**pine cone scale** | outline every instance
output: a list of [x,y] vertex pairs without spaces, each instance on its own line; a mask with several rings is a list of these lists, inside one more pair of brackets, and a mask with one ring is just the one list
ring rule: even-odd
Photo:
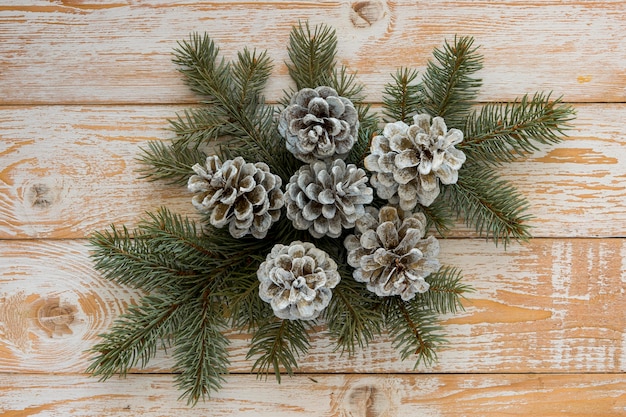
[[204,167],[198,164],[194,165],[195,174],[189,178],[188,189],[195,193],[192,202],[200,212],[209,213],[209,222],[218,229],[227,225],[232,236],[238,238],[250,234],[258,238],[263,238],[274,221],[280,217],[280,210],[284,204],[284,196],[279,187],[283,184],[279,176],[270,173],[268,164],[262,163],[248,163],[241,157],[226,161],[222,164],[216,156],[209,156],[206,161]]
[[259,289],[259,294],[262,300],[270,303],[275,314],[278,318],[293,320],[299,319],[312,320],[318,317],[320,313],[328,304],[332,296],[331,290],[340,282],[340,276],[337,270],[337,264],[324,252],[316,248],[312,243],[296,241],[287,246],[280,244],[275,245],[257,271],[257,276],[260,282]]
[[[463,132],[457,129],[448,129],[442,117],[431,118],[428,114],[419,114],[414,116],[413,123],[410,127],[401,121],[389,123],[384,127],[382,135],[375,136],[370,147],[370,154],[364,160],[366,168],[372,172],[372,184],[376,189],[379,196],[393,203],[399,202],[403,210],[413,210],[418,202],[425,207],[431,205],[440,193],[439,183],[452,184],[458,180],[458,171],[465,160],[465,156],[462,151],[453,147],[463,140]],[[383,175],[392,173],[391,179],[400,186],[395,186],[389,182],[390,178]],[[408,184],[412,186],[401,187]]]
[[425,232],[426,220],[422,213],[399,212],[395,207],[387,206],[379,210],[371,209],[363,216],[364,220],[357,223],[355,234],[347,237],[343,243],[348,251],[347,263],[355,268],[353,276],[358,282],[364,282],[369,290],[380,296],[401,296],[405,301],[413,298],[416,293],[428,291],[429,286],[425,279],[429,274],[437,271],[441,266],[436,258],[439,252],[439,245],[434,237],[422,240]]
[[315,89],[306,88],[299,91],[292,97],[290,104],[281,113],[279,117],[279,132],[285,138],[288,150],[293,153],[296,158],[308,163],[312,163],[317,160],[337,158],[345,158],[355,142],[359,125],[358,114],[350,100],[339,96],[334,89],[327,87],[319,87]]

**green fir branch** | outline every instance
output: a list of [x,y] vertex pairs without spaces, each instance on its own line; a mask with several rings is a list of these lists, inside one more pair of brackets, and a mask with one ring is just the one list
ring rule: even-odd
[[139,233],[132,233],[125,227],[120,228],[112,226],[110,230],[95,233],[89,241],[94,249],[91,256],[95,263],[94,268],[102,273],[104,277],[119,284],[130,286],[148,291],[156,289],[167,289],[174,290],[183,281],[189,278],[199,276],[197,271],[179,267],[165,254],[154,251],[150,241],[141,237]]
[[339,96],[348,98],[354,103],[360,103],[366,98],[363,94],[364,85],[358,82],[356,77],[356,73],[349,73],[347,67],[342,66],[338,69],[334,68],[329,75],[323,77],[322,81],[322,85],[328,86],[332,88],[337,92]]
[[357,348],[365,348],[376,336],[380,335],[383,325],[383,316],[380,311],[380,298],[372,296],[372,293],[365,289],[364,285],[354,280],[347,272],[340,282],[333,290],[333,296],[329,305],[322,313],[328,328],[329,333],[337,342],[336,350],[341,349],[342,353],[354,354]]
[[456,128],[463,129],[465,120],[478,95],[478,91],[482,84],[482,80],[471,76],[482,69],[483,57],[477,53],[478,47],[473,47],[474,39],[470,37],[456,37],[451,45],[446,41],[442,49],[435,48],[433,52],[434,61],[429,61],[420,86],[423,110],[432,116],[440,116],[444,118],[448,128]]
[[184,318],[180,323],[176,332],[174,356],[175,362],[174,371],[178,373],[175,379],[177,387],[183,392],[179,399],[186,398],[188,405],[195,405],[200,399],[204,400],[209,398],[211,393],[219,390],[225,381],[224,377],[228,372],[228,351],[229,341],[219,330],[225,325],[222,314],[216,307],[219,304],[205,294],[186,304]]
[[540,149],[538,145],[554,144],[560,142],[574,117],[575,111],[571,106],[563,103],[560,98],[551,101],[550,94],[538,93],[530,97],[526,95],[512,103],[493,103],[487,104],[479,111],[474,111],[467,119],[464,130],[465,136],[464,141],[456,147],[462,150],[470,160],[492,165],[513,161],[516,157],[525,156],[529,153]]
[[315,26],[312,31],[307,21],[303,25],[301,21],[298,26],[294,26],[290,34],[287,50],[290,62],[286,63],[290,77],[295,81],[297,90],[304,88],[315,88],[324,84],[335,68],[335,58],[337,50],[337,37],[334,29],[324,24]]
[[193,287],[203,283],[210,277],[216,281],[220,276],[218,267],[229,260],[220,255],[216,245],[198,235],[193,221],[171,213],[163,207],[156,213],[148,213],[148,219],[142,220],[132,233],[124,226],[120,228],[115,226],[103,232],[97,232],[89,239],[93,249],[91,255],[95,265],[95,269],[102,273],[105,278],[118,283],[149,291],[157,289],[181,290],[187,287]]
[[237,98],[240,106],[245,107],[252,103],[257,103],[260,96],[267,83],[273,67],[272,62],[266,51],[259,53],[256,50],[250,51],[245,47],[243,51],[238,53],[237,59],[231,67],[232,76],[231,81],[233,92],[233,98]]
[[177,323],[182,319],[181,311],[187,300],[176,299],[168,295],[161,294],[157,295],[148,295],[142,298],[138,305],[131,305],[126,313],[122,314],[114,323],[107,333],[99,335],[103,339],[91,348],[90,353],[97,355],[91,358],[91,363],[86,372],[105,380],[117,373],[125,375],[135,366],[145,367],[156,352],[158,345],[164,341],[178,325]]
[[419,210],[425,215],[427,222],[427,228],[434,227],[441,236],[445,236],[452,227],[455,214],[447,202],[440,198],[438,198],[429,206],[425,206],[419,205]]
[[205,97],[205,102],[218,104],[223,102],[223,97],[220,97],[221,93],[229,89],[231,74],[229,65],[219,55],[219,49],[211,38],[206,34],[201,35],[197,33],[192,33],[188,41],[178,41],[178,47],[174,51],[174,57],[173,61],[179,68],[179,72],[184,75],[186,83],[190,86],[191,90]]
[[233,134],[229,129],[229,118],[227,113],[220,106],[210,105],[210,106],[187,109],[183,110],[182,114],[178,113],[176,118],[169,121],[171,130],[175,133],[176,137],[172,142],[172,146],[176,152],[184,151],[188,149],[197,150],[202,147],[214,143],[222,137]]
[[384,312],[386,326],[393,340],[393,346],[399,351],[402,361],[416,355],[415,369],[421,362],[429,366],[437,360],[435,348],[446,340],[440,335],[441,327],[437,323],[437,315],[432,311],[424,307],[417,298],[407,301],[402,300],[399,296],[385,298]]
[[307,352],[310,345],[308,337],[307,328],[311,324],[301,320],[286,320],[270,319],[256,331],[252,339],[250,349],[247,355],[247,359],[258,356],[252,367],[252,372],[256,371],[259,376],[268,374],[272,369],[279,384],[281,380],[281,368],[289,375],[293,375],[294,371],[297,367],[297,358]]
[[529,204],[523,195],[510,183],[500,178],[494,170],[488,167],[477,165],[467,165],[460,171],[457,183],[443,187],[446,200],[459,217],[463,218],[468,226],[474,227],[480,236],[493,239],[496,245],[502,241],[506,247],[511,238],[517,240],[524,241],[530,238],[529,227],[527,221],[531,219],[531,215],[526,214]]
[[402,121],[408,124],[412,123],[412,117],[422,105],[422,98],[420,94],[421,88],[419,84],[415,82],[419,73],[415,70],[406,68],[402,68],[397,70],[395,74],[392,75],[393,81],[385,85],[383,96],[383,114],[385,117],[385,122],[389,122]]
[[176,148],[170,143],[159,141],[152,141],[148,143],[146,148],[141,148],[138,160],[143,166],[138,170],[141,179],[146,179],[150,181],[163,180],[168,184],[173,185],[186,185],[189,177],[194,174],[192,167],[197,163],[201,163],[206,159],[206,155],[201,151],[197,149],[185,148]]
[[[223,120],[223,124],[219,129],[222,136],[216,137],[223,140],[217,152],[221,160],[229,159],[234,155],[241,156],[246,160],[266,162],[282,179],[289,178],[291,172],[285,172],[283,147],[278,135],[272,107],[266,105],[261,93],[271,71],[271,62],[266,53],[245,50],[238,54],[237,59],[232,65],[219,58],[219,50],[208,36],[200,36],[196,34],[191,37],[189,41],[179,43],[179,47],[175,52],[175,63],[179,65],[181,71],[194,91],[201,93],[206,99],[206,103],[211,105],[210,109],[218,115],[213,119],[209,117],[209,126],[213,127]],[[184,136],[185,131],[176,131],[179,135]],[[215,137],[215,133],[209,132],[209,138]],[[187,124],[180,127],[186,128]]]
[[428,291],[415,295],[420,303],[430,310],[440,314],[455,313],[464,309],[461,303],[464,294],[472,291],[470,286],[462,283],[462,273],[460,269],[448,266],[443,266],[439,271],[428,276],[426,279],[430,286]]

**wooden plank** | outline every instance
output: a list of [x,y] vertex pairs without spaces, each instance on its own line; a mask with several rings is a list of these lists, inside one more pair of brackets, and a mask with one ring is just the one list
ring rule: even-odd
[[245,45],[268,50],[276,63],[268,97],[275,100],[289,84],[285,64],[285,47],[291,26],[305,18],[314,24],[327,23],[337,29],[339,41],[339,61],[358,71],[371,100],[379,102],[383,85],[398,66],[410,66],[423,70],[433,48],[456,35],[474,35],[485,57],[485,70],[480,74],[486,82],[480,100],[506,100],[535,90],[553,90],[570,101],[620,102],[626,98],[626,69],[623,58],[626,54],[626,45],[618,35],[625,30],[626,1],[566,1],[532,2],[517,0],[478,2],[470,0],[432,0],[425,6],[416,6],[413,0],[390,2],[371,0],[355,2],[311,1],[290,2],[272,1],[253,2],[236,0],[216,2],[199,2],[157,0],[148,2],[120,2],[106,4],[80,1],[11,3],[0,6],[0,104],[71,103],[173,103],[193,100],[171,62],[173,48],[191,32],[209,31],[229,58]]
[[[194,215],[195,211],[189,202],[190,196],[185,189],[137,179],[139,165],[136,160],[141,147],[149,141],[171,137],[166,120],[185,107],[177,106],[34,106],[34,107],[0,107],[0,238],[81,238],[114,222],[133,226],[144,213],[164,204],[179,213]],[[626,160],[626,142],[622,139],[623,121],[626,117],[626,106],[622,104],[577,105],[578,116],[567,140],[553,148],[545,147],[524,160],[502,167],[502,174],[514,183],[530,201],[535,236],[552,237],[609,237],[626,235],[626,164],[619,162]],[[473,236],[465,230],[454,230],[453,236]]]
[[[468,373],[531,372],[626,372],[626,318],[623,301],[626,284],[626,241],[622,239],[535,239],[524,246],[512,245],[506,251],[482,240],[441,240],[441,262],[463,268],[465,281],[476,289],[467,298],[465,312],[441,318],[450,343],[439,352],[439,362],[433,368],[419,367],[420,372]],[[93,271],[84,241],[0,240],[0,372],[29,372],[64,373],[81,372],[89,365],[86,350],[96,342],[98,334],[106,331],[127,304],[138,299],[139,293],[107,282]],[[311,351],[301,361],[301,372],[395,373],[413,371],[413,362],[400,360],[386,336],[374,341],[366,350],[357,352],[353,358],[342,356],[333,350],[333,344],[320,328],[320,333],[313,336]],[[230,351],[233,372],[250,372],[252,362],[245,359],[249,344],[249,335],[230,332],[228,336],[232,342]],[[147,372],[168,372],[173,362],[161,351]]]
[[449,416],[487,417],[498,416],[592,416],[617,417],[626,414],[626,375],[573,374],[569,375],[395,375],[301,375],[286,379],[279,385],[272,381],[265,382],[249,375],[231,375],[222,389],[209,400],[190,409],[181,401],[176,401],[179,394],[173,386],[170,375],[133,375],[125,379],[112,379],[103,383],[78,375],[0,375],[0,413],[5,416],[16,417],[36,415],[59,416],[131,416],[153,417],[166,415],[205,416],[273,416],[378,416],[383,417],[406,416],[440,417]]

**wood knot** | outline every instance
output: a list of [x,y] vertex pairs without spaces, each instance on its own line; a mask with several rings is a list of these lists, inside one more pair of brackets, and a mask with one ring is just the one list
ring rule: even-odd
[[67,305],[62,305],[58,297],[57,297],[40,300],[34,305],[36,312],[35,316],[38,326],[44,330],[51,337],[58,335],[71,334],[73,333],[69,326],[74,320],[76,311],[77,311],[75,307]]
[[366,386],[359,386],[352,389],[347,396],[347,409],[354,415],[370,417],[389,416],[390,406],[390,401],[385,392],[377,387],[368,385]]
[[46,184],[41,183],[37,183],[30,186],[27,197],[32,207],[41,209],[45,209],[49,207],[54,203],[55,199],[55,194],[51,187]]
[[353,25],[358,28],[363,28],[371,26],[383,17],[385,13],[383,3],[380,1],[359,1],[351,4],[350,18]]

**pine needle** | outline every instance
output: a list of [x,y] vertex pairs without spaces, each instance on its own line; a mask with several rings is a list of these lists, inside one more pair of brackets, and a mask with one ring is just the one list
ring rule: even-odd
[[295,81],[297,90],[304,88],[315,88],[324,84],[327,79],[331,76],[335,68],[335,58],[337,50],[337,38],[334,29],[326,25],[318,25],[312,31],[307,21],[303,25],[301,21],[298,25],[293,28],[290,34],[287,50],[290,60],[287,64],[290,77]]
[[446,41],[442,49],[436,48],[433,53],[434,61],[429,61],[420,86],[422,101],[423,111],[433,116],[439,116],[444,118],[448,128],[457,128],[462,129],[465,125],[465,120],[478,95],[478,91],[482,84],[482,80],[471,76],[482,69],[483,56],[477,53],[478,47],[473,47],[474,39],[470,37],[456,37],[451,45]]
[[401,359],[405,360],[411,357],[416,357],[415,368],[421,363],[430,365],[436,361],[437,357],[435,348],[446,340],[439,334],[442,329],[437,323],[437,316],[430,310],[423,307],[417,297],[409,301],[404,301],[398,296],[393,297],[386,297],[384,310],[386,322],[386,327],[389,331],[392,338],[394,347],[400,352]]
[[422,105],[422,98],[420,94],[421,88],[416,81],[418,74],[416,70],[406,68],[402,68],[392,75],[393,82],[386,84],[383,95],[383,113],[385,117],[385,122],[390,123],[397,121],[402,121],[408,124],[412,124],[412,117]]
[[176,384],[182,392],[180,398],[186,398],[188,405],[195,405],[200,399],[204,400],[210,398],[210,393],[221,388],[224,378],[228,371],[229,362],[227,348],[230,342],[219,330],[224,324],[221,312],[215,308],[220,305],[210,298],[206,294],[186,304],[186,315],[179,325],[176,334],[176,347],[174,351],[175,366],[174,371],[179,373],[176,377]]
[[477,161],[490,165],[499,165],[527,155],[531,152],[539,150],[539,144],[553,144],[561,141],[566,130],[570,127],[569,123],[574,117],[574,109],[569,105],[563,104],[560,97],[551,101],[550,94],[538,93],[530,97],[526,95],[512,103],[491,103],[486,105],[479,111],[474,111],[467,119],[465,126],[465,139],[457,147],[463,151],[470,160]]
[[251,347],[247,355],[248,359],[258,356],[252,367],[253,372],[257,371],[258,376],[267,375],[272,369],[279,384],[281,380],[281,369],[288,373],[286,374],[292,375],[297,367],[297,358],[307,352],[310,345],[308,339],[307,328],[311,324],[301,320],[278,320],[274,319],[269,321],[258,329],[254,335],[251,342]]
[[416,297],[423,306],[439,314],[456,313],[463,310],[461,300],[464,294],[472,291],[471,287],[461,282],[462,276],[461,270],[457,268],[448,266],[444,266],[437,272],[429,275],[426,279],[430,286],[427,292],[417,294]]
[[177,327],[176,323],[182,319],[180,312],[186,300],[176,299],[163,294],[158,296],[150,295],[143,297],[138,305],[131,305],[126,313],[120,316],[114,323],[107,333],[100,335],[102,341],[91,347],[90,352],[98,356],[93,357],[90,365],[86,371],[105,380],[117,373],[125,376],[130,369],[138,365],[144,368],[156,353],[159,342],[169,334],[173,328]]
[[323,316],[327,324],[330,335],[335,339],[337,344],[336,349],[341,349],[342,353],[354,354],[357,348],[365,348],[375,337],[380,335],[383,325],[383,317],[379,309],[380,301],[379,297],[373,297],[371,292],[366,289],[363,284],[357,282],[349,275],[344,276],[340,282],[333,290],[333,296],[329,305],[323,312]]
[[527,221],[531,219],[530,215],[526,214],[529,204],[522,194],[512,185],[508,182],[499,178],[496,172],[487,167],[477,165],[464,167],[460,172],[457,183],[445,186],[444,193],[446,200],[459,217],[463,218],[468,226],[473,226],[480,236],[493,239],[495,245],[503,241],[505,248],[512,238],[521,242],[531,238]]

